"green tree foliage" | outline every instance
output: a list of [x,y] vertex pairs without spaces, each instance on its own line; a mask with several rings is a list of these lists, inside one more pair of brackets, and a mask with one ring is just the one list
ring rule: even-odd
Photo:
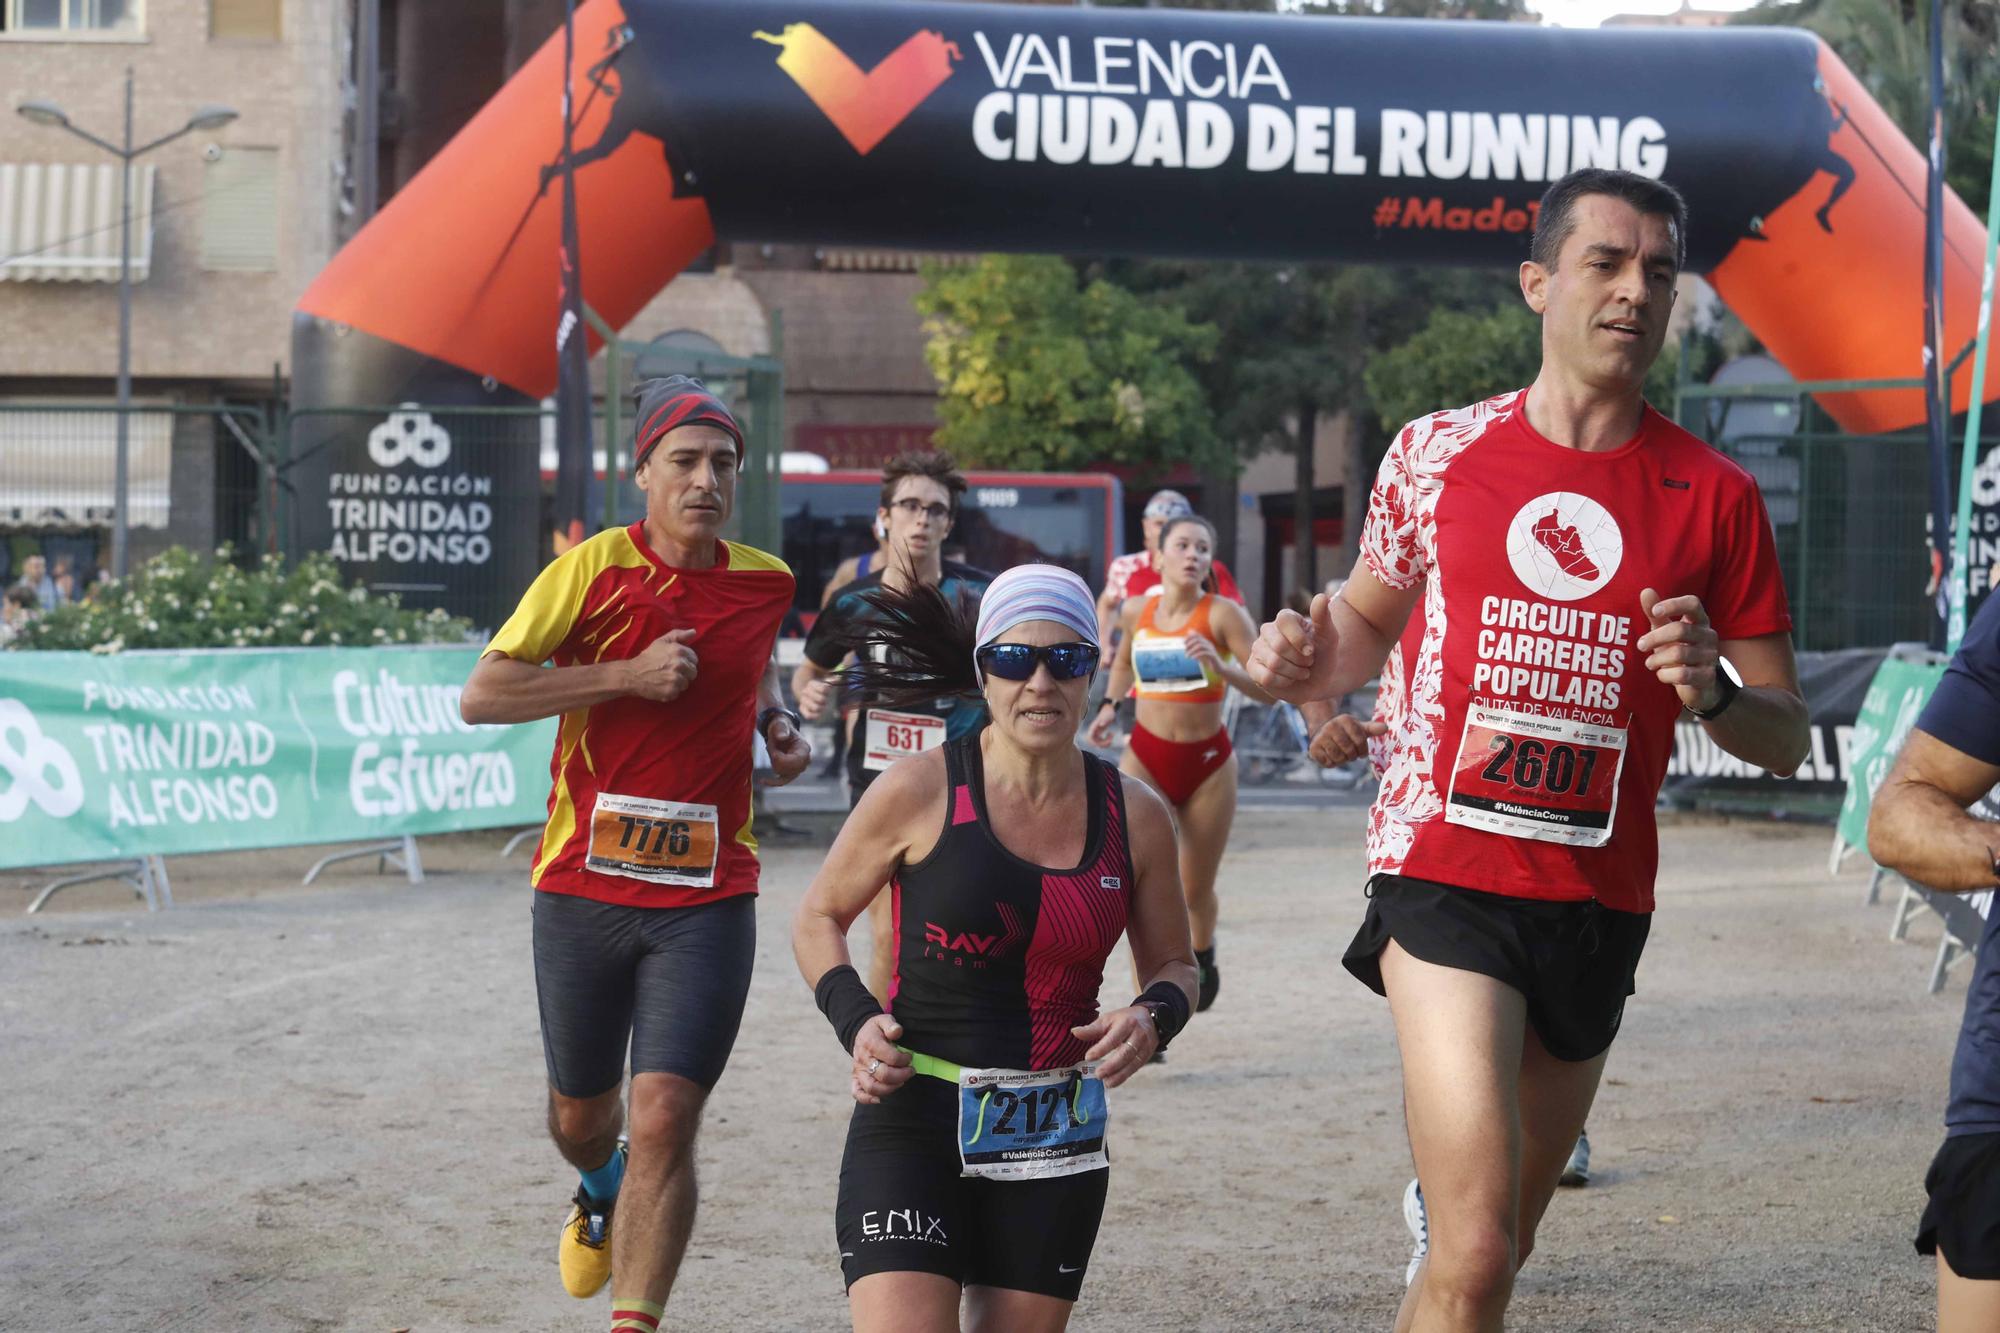
[[344,587],[337,567],[326,553],[313,553],[288,570],[279,556],[268,556],[248,570],[230,563],[226,546],[210,561],[176,546],[142,565],[125,580],[102,585],[90,599],[54,609],[29,624],[8,648],[114,653],[130,649],[165,649],[303,646],[365,646],[466,642],[470,624],[438,610],[423,612],[402,608],[394,595],[370,598],[363,587]]
[[1474,270],[1418,269],[1365,266],[1141,262],[1114,267],[1113,277],[1154,300],[1173,304],[1219,332],[1218,355],[1198,370],[1215,406],[1218,430],[1247,456],[1269,449],[1295,449],[1301,408],[1366,414],[1368,387],[1365,371],[1372,360],[1416,333],[1433,311],[1487,310],[1519,295],[1513,274]]
[[[1929,0],[1767,0],[1735,18],[1738,23],[1795,26],[1817,33],[1829,45],[1922,153],[1928,141],[1930,107]],[[2000,107],[2000,7],[1991,0],[1946,0],[1944,29],[1946,181],[1978,216],[1984,218],[1992,173],[1996,109]]]
[[1178,305],[1146,301],[1104,278],[1081,278],[1073,266],[1057,257],[990,255],[965,268],[931,267],[916,302],[929,338],[925,356],[941,390],[939,442],[967,465],[1029,469],[1076,470],[1111,464],[1212,466],[1227,453],[1217,436],[1207,396],[1193,368],[1210,361],[1217,347],[1217,330],[1190,320]]
[[[1463,405],[1529,385],[1539,372],[1542,356],[1540,319],[1518,300],[1482,312],[1440,309],[1432,313],[1420,331],[1395,348],[1375,357],[1365,373],[1369,394],[1384,431],[1395,432],[1403,423],[1441,409]],[[1678,360],[1678,348],[1670,342],[1648,375],[1646,397],[1656,405],[1671,405]]]

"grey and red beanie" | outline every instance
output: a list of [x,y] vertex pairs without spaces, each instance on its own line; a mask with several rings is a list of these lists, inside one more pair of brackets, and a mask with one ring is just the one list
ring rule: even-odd
[[660,439],[677,427],[693,424],[712,425],[728,433],[734,441],[739,464],[744,459],[745,445],[742,429],[726,405],[697,378],[678,374],[646,380],[634,389],[636,402],[633,471],[643,464]]

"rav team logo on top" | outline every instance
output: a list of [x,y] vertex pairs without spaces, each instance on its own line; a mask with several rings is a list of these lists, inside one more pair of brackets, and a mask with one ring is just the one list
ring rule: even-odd
[[1623,558],[1622,533],[1612,515],[1593,499],[1576,493],[1554,491],[1531,500],[1519,510],[1508,527],[1507,556],[1516,576],[1534,594],[1560,601],[1575,601],[1598,591],[1614,576]]

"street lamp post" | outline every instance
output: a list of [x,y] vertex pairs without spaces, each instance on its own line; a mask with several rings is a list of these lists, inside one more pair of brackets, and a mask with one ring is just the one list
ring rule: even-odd
[[24,100],[17,108],[20,115],[34,123],[63,129],[120,158],[120,232],[119,319],[112,564],[114,577],[123,580],[129,572],[129,417],[131,402],[130,346],[131,302],[130,259],[130,191],[132,163],[136,158],[188,133],[219,127],[236,119],[238,113],[227,106],[201,105],[181,128],[135,148],[133,144],[133,71],[128,65],[124,79],[123,132],[121,144],[112,143],[75,125],[57,103],[41,99]]

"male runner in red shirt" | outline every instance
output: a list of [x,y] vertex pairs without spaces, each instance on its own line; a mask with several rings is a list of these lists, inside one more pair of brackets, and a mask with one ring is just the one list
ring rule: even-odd
[[[675,375],[639,386],[633,480],[646,494],[646,518],[586,540],[548,564],[476,666],[461,696],[468,723],[514,723],[559,715],[549,821],[534,864],[533,944],[538,1000],[550,1084],[548,1126],[559,1150],[582,1174],[558,1249],[564,1287],[579,1298],[593,1295],[611,1276],[613,1204],[618,1218],[612,1328],[641,1331],[657,1327],[691,1232],[697,1202],[693,1149],[702,1108],[734,1045],[752,971],[759,869],[751,803],[753,733],[764,736],[779,783],[795,778],[811,761],[796,715],[784,707],[772,647],[795,590],[791,572],[776,556],[719,537],[731,513],[745,443],[733,415],[697,380]],[[630,1117],[620,1113],[629,1039]],[[618,1138],[629,1125],[629,1167]]]
[[1376,674],[1422,598],[1424,632],[1390,725],[1387,763],[1369,827],[1370,905],[1345,964],[1388,998],[1401,1049],[1407,1126],[1429,1224],[1429,1255],[1410,1281],[1397,1330],[1499,1330],[1514,1282],[1593,1099],[1647,933],[1658,853],[1653,808],[1682,711],[1697,715],[1723,750],[1782,775],[1796,769],[1810,742],[1770,523],[1751,477],[1644,404],[1641,385],[1662,344],[1684,248],[1685,208],[1676,191],[1640,175],[1592,169],[1565,176],[1545,193],[1521,290],[1542,321],[1543,367],[1530,388],[1409,423],[1388,450],[1371,497],[1359,565],[1337,600],[1315,597],[1309,617],[1286,611],[1263,629],[1248,669],[1268,690],[1295,703],[1334,699]]

